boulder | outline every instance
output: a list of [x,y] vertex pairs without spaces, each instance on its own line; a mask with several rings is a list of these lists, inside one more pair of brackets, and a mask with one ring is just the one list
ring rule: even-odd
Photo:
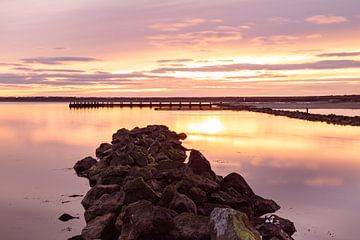
[[175,193],[169,205],[169,208],[179,213],[186,212],[190,212],[196,214],[197,212],[197,207],[195,203],[188,197],[186,195],[175,192]]
[[115,226],[121,233],[119,240],[156,239],[170,239],[168,234],[174,227],[173,216],[177,215],[170,210],[165,208],[154,206],[151,202],[144,200],[140,200],[129,205],[124,208],[119,216],[116,221]]
[[252,210],[253,208],[254,215],[255,217],[259,217],[265,214],[272,213],[273,213],[280,209],[280,206],[274,201],[270,199],[265,199],[259,196],[255,195],[251,198]]
[[159,201],[160,198],[152,188],[146,183],[145,183],[143,177],[139,177],[132,180],[127,181],[124,186],[125,196],[125,204],[127,204],[141,200],[145,199],[155,204]]
[[125,197],[125,193],[122,191],[118,192],[116,192],[109,194],[104,194],[98,199],[87,209],[86,210],[84,215],[86,223],[97,217],[103,215],[107,213],[113,213],[116,215],[118,214],[124,202]]
[[211,240],[261,240],[260,236],[256,229],[251,225],[246,214],[229,208],[216,208],[211,212],[210,219],[210,224]]
[[205,174],[205,176],[209,176],[211,178],[209,179],[215,180],[216,178],[216,174],[212,171],[210,163],[199,151],[195,150],[191,150],[189,158],[188,166],[194,171],[194,173],[201,175],[201,174]]
[[96,150],[96,156],[100,159],[101,159],[110,154],[112,149],[112,145],[108,143],[102,143]]
[[111,240],[116,239],[117,235],[119,234],[117,230],[114,228],[115,216],[113,213],[106,213],[108,214],[98,216],[87,223],[86,227],[83,229],[81,235],[84,239],[89,240],[94,239]]
[[220,185],[222,189],[226,189],[230,187],[234,188],[237,192],[243,195],[251,196],[255,195],[253,191],[242,176],[236,173],[231,173],[225,177],[221,182]]
[[90,189],[87,193],[83,199],[81,203],[85,209],[87,209],[97,200],[104,194],[110,194],[115,192],[120,191],[120,186],[115,184],[111,184],[113,185],[97,185]]
[[263,237],[265,239],[272,239],[272,237],[275,237],[279,239],[292,239],[291,237],[296,231],[296,229],[294,223],[289,220],[280,217],[276,215],[270,215],[263,218],[256,218],[254,222],[255,222],[256,227]]
[[74,165],[74,169],[77,175],[81,177],[85,177],[87,176],[83,173],[97,163],[97,160],[89,156],[90,157],[85,157],[85,158],[79,161]]
[[198,215],[192,214],[194,213],[185,212],[174,218],[175,228],[175,230],[171,232],[172,238],[170,239],[189,240],[210,240],[210,234],[209,217]]

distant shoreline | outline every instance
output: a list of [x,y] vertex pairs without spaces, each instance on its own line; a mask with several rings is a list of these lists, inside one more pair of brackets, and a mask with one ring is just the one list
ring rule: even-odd
[[[360,95],[331,95],[327,96],[280,96],[282,97],[271,96],[235,97],[226,97],[228,96],[220,97],[65,97],[61,96],[41,97],[0,97],[0,102],[60,102],[83,101],[159,101],[167,102],[172,101],[205,101],[218,102],[249,103],[263,104],[270,103],[272,107],[277,103],[281,103],[280,107],[287,103],[292,105],[287,105],[287,108],[296,108],[294,103],[299,103],[303,104],[307,102],[316,103],[312,108],[316,107],[317,104],[338,104],[343,103],[360,104]],[[345,104],[346,108],[348,108],[347,104]]]

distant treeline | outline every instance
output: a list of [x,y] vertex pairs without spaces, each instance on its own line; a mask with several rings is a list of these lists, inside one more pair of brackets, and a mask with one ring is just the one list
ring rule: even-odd
[[176,101],[182,101],[187,102],[192,101],[196,101],[227,102],[309,102],[318,101],[341,102],[360,102],[360,95],[336,95],[332,96],[294,96],[272,97],[207,97],[0,97],[0,102],[61,102],[84,101],[121,101],[125,102],[130,101],[157,101],[157,102],[161,101],[165,102]]

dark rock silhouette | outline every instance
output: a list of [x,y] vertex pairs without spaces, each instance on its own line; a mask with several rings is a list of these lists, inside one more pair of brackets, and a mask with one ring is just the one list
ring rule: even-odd
[[[180,240],[230,240],[234,239],[245,240],[272,239],[290,239],[296,230],[292,222],[274,215],[270,218],[261,216],[277,211],[280,207],[272,200],[265,199],[255,194],[242,176],[236,173],[232,173],[225,177],[217,176],[211,168],[210,162],[197,150],[187,150],[180,141],[186,138],[186,134],[178,134],[170,130],[165,126],[152,125],[144,128],[136,128],[132,130],[120,129],[113,136],[111,144],[107,143],[101,144],[96,153],[99,161],[88,157],[76,163],[74,168],[78,176],[88,178],[91,188],[82,201],[85,211],[85,220],[87,224],[81,234],[82,239],[127,240],[149,240],[153,239]],[[187,156],[185,151],[190,151],[189,161],[185,163]]]

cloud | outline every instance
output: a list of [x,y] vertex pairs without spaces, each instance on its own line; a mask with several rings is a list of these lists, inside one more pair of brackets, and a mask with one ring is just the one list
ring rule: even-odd
[[319,57],[347,57],[356,56],[360,56],[360,52],[336,52],[334,53],[324,53],[316,55]]
[[18,67],[25,66],[23,64],[15,63],[6,63],[0,62],[0,66],[8,66],[6,67],[10,66],[14,67]]
[[[207,19],[197,18],[195,19],[185,19],[167,23],[159,23],[150,25],[151,29],[159,31],[160,33],[146,37],[150,44],[159,47],[175,47],[192,46],[196,47],[209,45],[211,43],[230,41],[243,39],[241,30],[243,30],[245,26],[229,26],[223,25],[224,21],[220,19]],[[196,30],[185,30],[186,28],[196,26],[197,26]]]
[[170,79],[176,79],[176,77],[168,76],[161,76],[145,74],[141,72],[121,73],[96,72],[92,73],[83,73],[71,72],[63,73],[59,72],[53,73],[44,73],[32,72],[30,73],[0,73],[0,85],[38,85],[61,86],[91,85],[95,84],[100,85],[119,85],[123,84],[130,85],[128,84],[134,85],[138,84],[142,81],[153,80],[159,81],[163,79],[169,80]]
[[166,32],[174,32],[182,30],[182,29],[194,26],[199,25],[206,22],[206,20],[201,18],[191,18],[189,19],[183,19],[175,21],[162,23],[158,23],[150,25],[149,28],[154,30]]
[[55,72],[72,73],[80,73],[84,72],[83,70],[67,69],[35,69],[24,67],[15,67],[17,68],[13,68],[13,70],[21,71],[32,72]]
[[187,68],[161,68],[155,69],[150,72],[154,73],[180,72],[224,72],[233,71],[256,70],[303,70],[310,69],[315,70],[338,69],[356,68],[360,68],[360,61],[354,60],[323,60],[325,61],[309,62],[303,63],[281,64],[256,64],[240,63],[221,65],[216,65],[199,67]]
[[273,18],[269,18],[268,21],[272,23],[281,24],[287,23],[291,21],[289,18],[283,17],[271,17]]
[[178,63],[191,62],[194,60],[192,59],[165,59],[163,60],[158,60],[157,63]]
[[64,64],[68,62],[86,62],[99,61],[99,59],[87,57],[39,57],[35,58],[32,58],[20,59],[25,63],[31,64],[34,63],[46,64],[49,65]]
[[292,44],[299,40],[299,37],[290,35],[275,35],[273,36],[261,36],[253,38],[251,41],[256,44],[267,45],[277,45]]
[[157,46],[164,47],[170,47],[193,46],[195,47],[200,46],[205,46],[214,43],[239,40],[242,39],[242,33],[238,30],[212,29],[214,30],[209,30],[189,32],[185,33],[173,34],[172,35],[168,34],[164,34],[151,36],[147,38],[150,42],[150,44]]
[[348,21],[347,18],[343,17],[344,16],[326,15],[314,15],[316,16],[311,16],[305,19],[306,22],[314,24],[323,25],[332,24],[336,24],[343,23]]
[[309,34],[311,35],[307,35],[306,38],[309,39],[315,39],[322,38],[322,35],[320,34]]

